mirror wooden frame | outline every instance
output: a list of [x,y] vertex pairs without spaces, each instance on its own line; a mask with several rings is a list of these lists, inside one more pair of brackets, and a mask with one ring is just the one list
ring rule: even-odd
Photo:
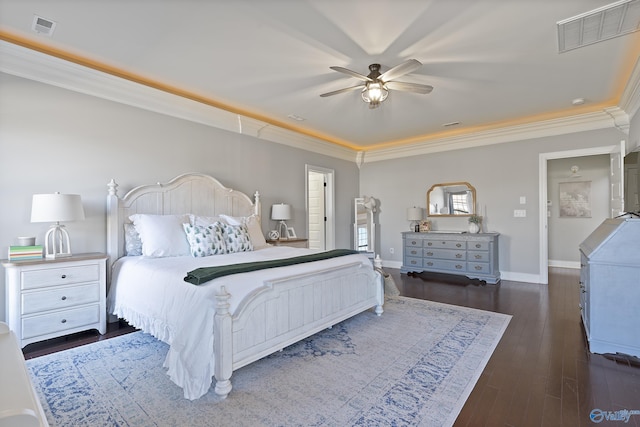
[[[432,185],[430,189],[427,191],[426,204],[428,212],[427,214],[428,216],[451,217],[467,217],[476,214],[476,205],[477,201],[476,194],[476,190],[470,183],[461,181],[461,182],[440,183]],[[463,187],[467,187],[467,188],[471,193],[472,199],[469,213],[448,213],[432,212],[431,203],[431,193],[438,187]],[[436,212],[437,210],[437,203],[436,206]]]

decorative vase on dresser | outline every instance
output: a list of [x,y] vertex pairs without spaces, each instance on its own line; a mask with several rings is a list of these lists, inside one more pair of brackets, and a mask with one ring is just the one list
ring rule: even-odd
[[6,303],[7,324],[16,335],[21,348],[31,343],[90,329],[97,329],[101,335],[106,333],[106,255],[101,253],[90,253],[70,256],[63,258],[34,260],[12,261],[3,260],[2,264],[5,269]]
[[435,272],[462,275],[472,279],[479,279],[495,285],[500,281],[498,241],[499,233],[453,233],[431,232],[425,233],[403,232],[403,264],[401,268],[401,273],[419,272]]
[[606,220],[579,245],[581,257],[580,288],[580,309],[589,349],[593,353],[619,353],[640,357],[640,318],[639,314],[640,300],[640,219],[626,218],[618,218]]

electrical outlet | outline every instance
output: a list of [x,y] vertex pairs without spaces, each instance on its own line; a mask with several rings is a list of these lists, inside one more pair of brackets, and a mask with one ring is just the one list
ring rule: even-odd
[[389,250],[390,254],[394,254],[395,250],[392,246],[390,249],[389,247]]
[[514,210],[514,212],[513,216],[516,217],[526,217],[526,210]]

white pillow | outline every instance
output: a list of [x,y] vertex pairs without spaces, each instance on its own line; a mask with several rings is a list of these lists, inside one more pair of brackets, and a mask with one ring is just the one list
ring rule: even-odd
[[219,216],[204,216],[190,215],[191,223],[191,225],[205,227],[214,223],[222,221],[221,217]]
[[258,218],[255,214],[248,217],[234,217],[226,215],[220,215],[220,218],[229,225],[246,225],[247,227],[254,250],[261,249],[272,245],[267,244]]
[[190,246],[183,228],[183,223],[189,223],[189,215],[161,215],[135,214],[130,216],[130,219],[134,224],[140,236],[142,243],[142,255],[146,256],[155,257],[184,256],[190,254]]

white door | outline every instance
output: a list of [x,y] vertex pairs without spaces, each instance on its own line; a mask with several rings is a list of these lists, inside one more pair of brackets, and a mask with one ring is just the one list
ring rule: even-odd
[[308,165],[306,165],[306,193],[307,225],[308,247],[314,249],[327,250],[335,248],[334,187],[334,170]]
[[623,140],[610,155],[610,203],[611,217],[613,218],[623,213],[624,213],[624,169],[625,141]]
[[307,199],[308,209],[308,240],[309,248],[325,250],[325,187],[324,174],[313,171],[309,171],[308,176],[308,195]]

